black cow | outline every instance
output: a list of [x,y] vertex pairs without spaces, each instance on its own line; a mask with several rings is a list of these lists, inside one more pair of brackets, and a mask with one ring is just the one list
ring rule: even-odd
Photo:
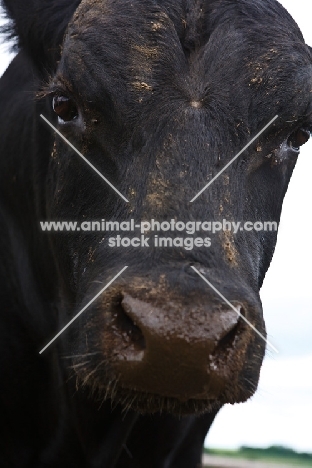
[[[275,247],[276,232],[221,232],[211,239],[211,246],[160,248],[110,247],[103,232],[43,233],[38,222],[46,220],[159,220],[220,220],[279,221],[282,203],[301,145],[309,139],[311,127],[311,53],[294,21],[276,0],[4,0],[4,6],[11,20],[10,35],[18,38],[19,52],[2,78],[0,87],[1,221],[1,400],[0,467],[81,467],[194,468],[199,466],[204,438],[221,405],[245,401],[255,392],[266,343],[245,320],[265,336],[259,291]],[[41,113],[129,200],[128,204],[78,157],[72,148],[39,117]],[[40,350],[124,267],[128,268],[43,354]],[[276,114],[280,117],[191,204],[190,201]],[[194,266],[240,312],[240,316],[190,267]]]

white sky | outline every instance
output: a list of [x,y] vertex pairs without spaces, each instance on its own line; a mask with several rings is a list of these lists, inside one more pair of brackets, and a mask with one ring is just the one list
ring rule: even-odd
[[[273,444],[287,445],[295,449],[312,452],[312,277],[311,273],[312,257],[312,223],[311,211],[312,139],[302,150],[284,203],[281,223],[275,255],[261,292],[269,339],[280,351],[278,355],[270,351],[262,369],[259,389],[256,395],[248,403],[232,406],[228,405],[220,412],[207,438],[207,445],[214,447],[234,448],[242,445],[265,446]],[[305,0],[284,0],[280,1],[288,10],[300,27],[307,43],[312,45],[312,29],[311,25],[312,5]],[[10,60],[6,46],[2,45],[0,49],[0,76]]]

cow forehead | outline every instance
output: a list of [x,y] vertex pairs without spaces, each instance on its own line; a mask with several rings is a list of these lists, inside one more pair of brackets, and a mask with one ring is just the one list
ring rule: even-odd
[[[187,6],[185,0],[158,0],[160,1],[144,0],[82,0],[75,13],[73,21],[82,24],[93,23],[98,20],[110,20],[114,17],[122,23],[124,27],[127,23],[126,18],[131,19],[134,30],[141,19],[151,20],[152,31],[156,31],[162,28],[163,22],[169,19],[174,23],[177,31],[184,30],[200,19],[203,14],[203,8],[201,3],[196,0],[189,0]],[[186,12],[192,11],[191,16]]]
[[131,52],[149,60],[158,59],[160,50],[165,49],[174,45],[180,47],[180,41],[174,24],[165,9],[148,0],[140,1],[125,1],[97,0],[91,1],[83,0],[77,10],[69,27],[67,37],[80,40],[85,44],[90,46],[89,51],[96,53],[116,53],[116,63],[119,57],[128,58]]
[[[217,70],[213,68],[222,68],[222,75],[225,79],[236,71],[229,68],[240,61],[239,67],[246,67],[251,76],[250,86],[261,85],[267,68],[279,68],[292,70],[292,76],[295,65],[301,66],[304,43],[301,33],[296,24],[283,8],[273,0],[255,5],[253,1],[235,2],[222,2],[215,0],[203,2],[196,0],[161,0],[157,2],[149,0],[82,0],[69,26],[65,45],[71,54],[79,56],[93,55],[94,59],[101,61],[106,58],[108,63],[117,69],[123,66],[127,68],[127,78],[131,69],[140,78],[144,78],[144,71],[148,76],[155,63],[161,66],[170,73],[170,68],[179,73],[186,73],[186,68],[200,74],[199,79],[203,82],[203,72],[209,69],[210,76]],[[150,84],[141,79],[136,83],[137,89],[147,91],[153,89]]]
[[[157,33],[165,27],[169,27],[170,22],[182,44],[189,48],[197,48],[208,40],[210,34],[219,22],[225,30],[230,23],[240,22],[240,26],[247,28],[262,40],[274,34],[275,41],[291,39],[304,41],[302,35],[297,25],[284,8],[276,0],[266,0],[260,3],[252,0],[236,1],[204,0],[202,1],[194,0],[88,0],[82,0],[73,17],[72,25],[76,25],[76,31],[82,31],[100,24],[108,28],[110,24],[127,34],[135,32],[139,35],[149,32]],[[140,28],[143,24],[147,25],[145,31]]]
[[[281,112],[281,103],[291,99],[295,111],[305,105],[300,102],[296,104],[295,100],[306,100],[306,89],[308,80],[304,83],[303,67],[310,68],[310,55],[296,24],[280,5],[272,0],[255,5],[253,1],[233,2],[205,1],[159,0],[158,3],[150,0],[83,0],[69,25],[64,44],[60,71],[87,101],[94,102],[108,91],[115,106],[124,109],[140,107],[150,103],[151,95],[156,103],[176,102],[182,98],[196,109],[201,109],[203,100],[207,98],[212,108],[216,108],[227,114],[235,108],[236,114],[241,109],[245,115],[251,99],[263,120]],[[299,71],[301,75],[301,82],[297,83]]]

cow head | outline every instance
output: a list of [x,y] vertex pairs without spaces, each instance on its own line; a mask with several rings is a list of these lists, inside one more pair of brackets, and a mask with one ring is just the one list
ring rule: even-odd
[[[65,2],[59,2],[59,11],[50,15],[52,25],[60,16],[60,31],[69,20],[57,65],[51,45],[59,40],[49,27],[48,10],[42,9],[47,26],[44,32],[48,37],[41,45],[40,53],[35,53],[25,31],[21,31],[22,42],[41,71],[52,64],[55,68],[46,92],[59,130],[130,202],[125,202],[57,136],[51,156],[46,202],[48,218],[56,220],[104,220],[213,221],[279,221],[284,196],[301,146],[309,136],[311,125],[311,55],[296,24],[277,2],[227,1],[195,2],[187,8],[184,1],[160,0],[156,3],[150,0],[115,1],[83,0],[75,11]],[[82,309],[108,281],[127,264],[129,268],[99,297],[62,337],[64,349],[72,355],[79,384],[87,384],[102,395],[142,412],[164,410],[181,413],[206,411],[224,404],[244,401],[255,392],[266,343],[243,319],[265,336],[259,290],[273,254],[276,238],[275,232],[221,232],[211,237],[211,246],[188,249],[183,246],[172,248],[141,247],[118,248],[107,245],[110,234],[81,232],[50,235],[60,279],[59,313],[63,324]],[[189,202],[276,114],[278,118],[194,203]],[[241,317],[197,275],[192,266],[210,281],[224,297],[240,311]],[[18,32],[21,23],[15,14]],[[32,37],[39,37],[39,32],[32,31]]]

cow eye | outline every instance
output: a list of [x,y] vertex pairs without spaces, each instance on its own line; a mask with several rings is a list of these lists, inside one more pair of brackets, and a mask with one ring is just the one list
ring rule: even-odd
[[53,101],[52,104],[54,112],[58,115],[59,119],[64,122],[69,122],[77,118],[78,116],[78,110],[76,105],[72,99],[68,97],[64,96],[58,96],[58,95],[53,97]]
[[287,141],[288,145],[288,146],[297,151],[299,151],[300,147],[306,143],[309,139],[311,135],[312,128],[305,128],[303,127],[298,129],[290,135]]

